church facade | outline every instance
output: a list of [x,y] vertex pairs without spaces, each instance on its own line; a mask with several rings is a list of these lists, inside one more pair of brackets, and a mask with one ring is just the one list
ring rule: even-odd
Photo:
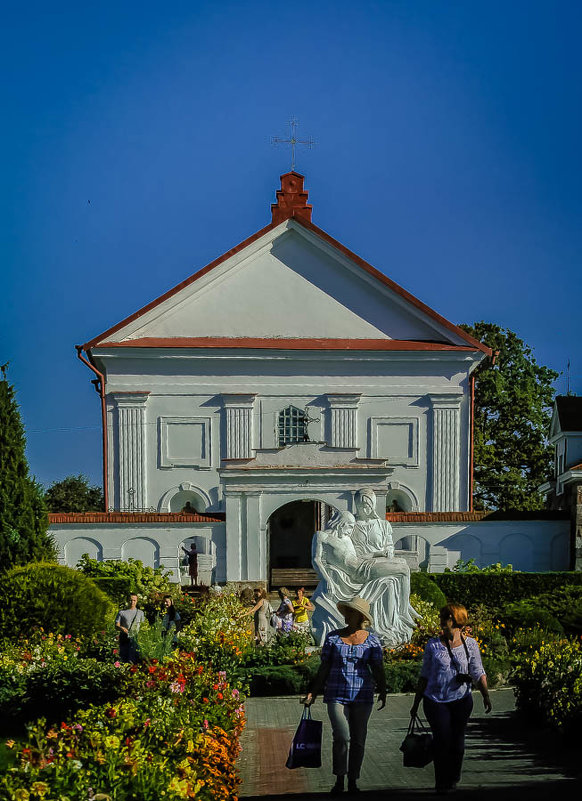
[[[58,541],[68,563],[90,541],[99,558],[127,558],[128,553],[175,568],[182,543],[195,536],[214,568],[213,580],[269,583],[275,571],[310,568],[311,537],[333,509],[353,510],[355,491],[371,486],[378,500],[378,514],[459,514],[471,512],[472,452],[472,396],[475,371],[492,358],[492,352],[314,225],[301,174],[283,174],[270,224],[145,307],[78,348],[79,356],[91,369],[102,399],[104,468],[109,516],[59,528]],[[140,547],[123,547],[131,539],[144,541]],[[128,526],[138,527],[137,535],[127,539]]]

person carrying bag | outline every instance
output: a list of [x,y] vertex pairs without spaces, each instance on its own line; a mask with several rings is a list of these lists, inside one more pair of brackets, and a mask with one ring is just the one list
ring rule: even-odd
[[337,781],[331,790],[333,796],[344,792],[346,775],[348,780],[348,792],[353,793],[359,790],[357,785],[364,756],[368,722],[374,703],[374,690],[378,689],[379,710],[386,705],[386,684],[381,643],[376,635],[367,629],[373,625],[368,600],[355,596],[352,600],[338,603],[337,608],[345,618],[346,626],[327,635],[321,652],[321,665],[303,702],[306,706],[310,706],[322,690],[332,728],[333,743],[332,756],[333,762],[332,769]]
[[286,768],[293,769],[301,767],[310,768],[317,768],[321,767],[322,722],[317,720],[312,719],[310,706],[305,706],[303,712],[300,722],[294,737],[286,764]]
[[461,604],[449,603],[440,610],[441,636],[429,640],[425,649],[420,679],[410,714],[415,720],[422,699],[425,714],[432,731],[436,794],[446,794],[455,789],[460,779],[464,754],[466,726],[473,707],[471,687],[474,682],[482,694],[485,713],[489,713],[492,708],[478,644],[473,638],[463,636],[462,632],[468,621],[467,610]]
[[399,750],[403,752],[403,763],[404,767],[417,767],[422,768],[429,764],[433,758],[433,736],[426,729],[420,718],[416,716],[411,718],[407,734]]

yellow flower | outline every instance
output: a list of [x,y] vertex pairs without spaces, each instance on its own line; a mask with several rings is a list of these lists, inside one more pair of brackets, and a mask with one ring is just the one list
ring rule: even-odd
[[183,779],[181,780],[176,777],[174,777],[168,786],[168,790],[176,794],[182,798],[187,798],[189,791],[189,785],[187,780]]
[[104,738],[104,743],[107,748],[118,749],[120,745],[120,739],[115,735],[111,735]]
[[26,789],[22,788],[16,790],[13,795],[14,801],[27,801],[31,798],[29,793]]
[[31,788],[35,794],[42,798],[49,792],[49,786],[44,782],[34,782],[31,787]]

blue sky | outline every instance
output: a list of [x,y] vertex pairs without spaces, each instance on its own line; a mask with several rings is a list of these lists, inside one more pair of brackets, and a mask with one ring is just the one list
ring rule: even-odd
[[[298,154],[297,169],[306,175],[314,222],[454,322],[492,321],[515,330],[534,350],[537,360],[562,372],[571,359],[572,389],[582,394],[580,335],[582,227],[582,107],[582,5],[578,2],[415,1],[357,2],[139,2],[66,3],[55,1],[49,8],[46,3],[4,4],[0,37],[3,187],[0,197],[0,257],[3,279],[0,363],[8,360],[28,433],[28,454],[32,471],[44,484],[79,471],[100,482],[99,400],[73,348],[108,328],[268,223],[279,175],[290,167],[287,150],[270,146],[271,135],[286,135],[286,121],[294,114],[300,122],[299,135],[315,137],[317,148]],[[556,384],[559,391],[567,389],[564,375]]]

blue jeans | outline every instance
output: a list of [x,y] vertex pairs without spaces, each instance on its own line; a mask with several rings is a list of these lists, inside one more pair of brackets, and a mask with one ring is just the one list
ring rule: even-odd
[[327,702],[328,713],[332,727],[333,745],[332,751],[333,769],[333,774],[337,776],[348,775],[349,779],[354,780],[358,779],[364,755],[368,721],[373,707],[373,703],[353,703],[347,704]]
[[451,787],[460,780],[465,744],[465,731],[473,706],[472,693],[468,692],[463,698],[450,702],[436,702],[424,696],[423,705],[425,714],[432,731],[433,737],[435,784],[437,789],[446,789]]

